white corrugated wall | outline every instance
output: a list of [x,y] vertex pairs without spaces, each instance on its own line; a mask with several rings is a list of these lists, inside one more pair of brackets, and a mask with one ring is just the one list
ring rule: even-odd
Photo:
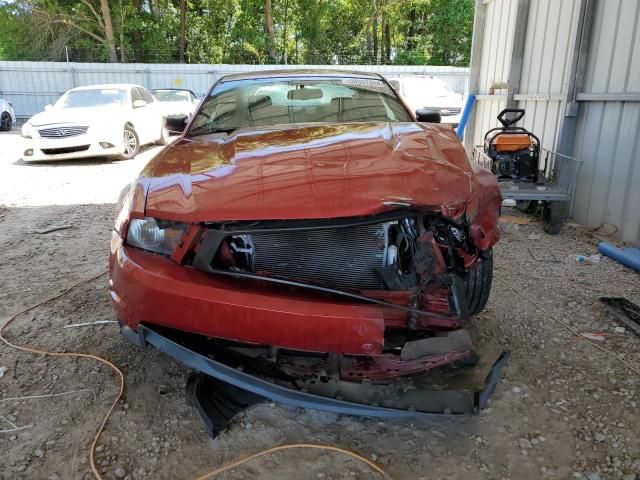
[[142,85],[149,89],[174,87],[190,89],[199,95],[206,94],[214,81],[224,74],[275,69],[311,69],[324,68],[376,72],[390,78],[402,75],[433,75],[441,79],[457,92],[465,94],[468,90],[468,68],[433,66],[366,65],[350,66],[324,65],[223,65],[189,64],[119,64],[40,62],[0,62],[0,96],[13,103],[18,117],[27,117],[42,110],[45,105],[53,102],[68,89],[79,86],[104,83],[132,83]]
[[[519,104],[527,112],[521,125],[534,131],[541,139],[544,147],[554,149],[562,110],[561,103],[570,65],[569,53],[573,47],[571,32],[576,28],[576,4],[581,0],[530,0],[520,86],[515,97]],[[517,0],[491,0],[486,3],[486,15],[478,93],[480,94],[476,112],[476,123],[474,133],[474,145],[480,145],[485,131],[499,125],[496,116],[506,105],[506,90],[496,90],[496,94],[489,95],[492,82],[507,82],[511,60]]]
[[[609,0],[597,2],[583,91],[577,98],[581,100],[579,119],[574,148],[575,155],[582,159],[584,163],[579,177],[574,217],[579,222],[595,228],[607,223],[617,228],[619,236],[623,241],[634,242],[640,241],[640,102],[638,98],[640,92],[640,2],[636,0]],[[605,101],[598,101],[598,95],[604,95]]]
[[536,133],[540,139],[544,147],[552,150],[556,147],[557,134],[564,108],[562,102],[570,70],[570,54],[573,48],[577,17],[577,5],[580,0],[531,0],[530,3],[519,93],[515,97],[519,107],[525,109],[526,113],[522,126]]
[[[578,118],[572,154],[584,162],[578,178],[573,216],[576,221],[594,228],[609,224],[615,228],[619,239],[633,243],[640,243],[640,0],[587,0],[529,0],[520,83],[514,87],[514,100],[527,111],[522,125],[531,130],[541,138],[543,146],[552,150],[556,148],[565,113],[573,57],[580,18],[579,13],[588,1],[595,6],[583,87],[577,96]],[[480,144],[486,130],[498,125],[495,115],[507,103],[505,90],[489,97],[489,88],[493,80],[506,82],[510,76],[511,53],[509,36],[513,37],[515,14],[519,0],[484,0],[485,16],[478,84],[478,101],[475,111],[474,144]]]
[[484,32],[482,59],[478,84],[480,94],[476,107],[476,126],[474,134],[474,145],[482,144],[484,132],[490,128],[497,126],[496,116],[506,105],[506,95],[487,95],[492,84],[506,81],[509,73],[510,60],[513,43],[513,32],[516,10],[514,0],[493,0],[487,3],[486,21]]

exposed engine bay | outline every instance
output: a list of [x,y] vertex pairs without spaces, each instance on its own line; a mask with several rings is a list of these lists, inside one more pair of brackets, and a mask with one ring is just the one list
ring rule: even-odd
[[[407,307],[418,311],[434,301],[426,296],[426,292],[452,284],[451,275],[456,275],[458,280],[463,279],[467,268],[473,265],[480,253],[468,239],[467,228],[437,214],[405,213],[366,218],[305,222],[267,222],[210,225],[203,241],[207,247],[198,249],[193,259],[194,266],[219,273],[224,271],[241,276],[246,276],[325,292],[344,293],[353,297],[359,295],[383,302],[393,300],[393,305],[400,305],[398,292],[403,292]],[[455,318],[467,316],[463,310],[455,309]],[[441,305],[432,305],[437,313],[444,313]],[[396,297],[392,299],[391,292],[396,292]]]
[[225,238],[214,261],[215,266],[293,280],[301,280],[330,288],[394,290],[415,289],[420,281],[420,276],[434,268],[433,246],[427,239],[433,238],[445,248],[443,254],[450,258],[449,266],[456,268],[451,262],[456,256],[450,254],[449,249],[467,248],[465,229],[439,217],[421,217],[400,218],[380,223],[351,224],[277,229],[267,225],[262,232],[256,229],[252,233],[232,234]]
[[322,351],[313,361],[307,352],[305,362],[297,364],[293,372],[290,357],[300,354],[269,345],[222,344],[245,356],[271,357],[289,374],[310,375],[326,371],[329,362],[334,362],[332,369],[343,380],[381,379],[419,372],[440,366],[475,361],[470,338],[462,328],[468,317],[483,308],[487,298],[479,298],[477,290],[470,282],[479,283],[480,277],[472,275],[491,266],[491,252],[480,252],[470,241],[467,226],[434,213],[406,211],[388,213],[372,217],[306,221],[269,221],[207,224],[198,244],[185,258],[185,263],[210,273],[256,282],[269,282],[285,289],[300,289],[359,303],[370,303],[378,307],[385,324],[384,348],[376,355],[360,357]]

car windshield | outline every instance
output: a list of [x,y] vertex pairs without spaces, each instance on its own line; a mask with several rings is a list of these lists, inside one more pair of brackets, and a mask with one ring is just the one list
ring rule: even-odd
[[182,102],[189,101],[189,93],[185,91],[167,90],[155,90],[151,92],[155,98],[159,101],[166,102]]
[[65,108],[88,107],[100,106],[113,104],[126,105],[126,90],[122,89],[88,89],[86,90],[80,90],[70,91],[63,96],[56,104],[56,108]]
[[302,78],[298,77],[242,80],[223,82],[216,85],[201,106],[187,135],[194,136],[221,131],[230,131],[245,127],[261,127],[288,124],[311,123],[370,122],[410,122],[414,120],[388,84],[381,80],[369,78],[340,77]]

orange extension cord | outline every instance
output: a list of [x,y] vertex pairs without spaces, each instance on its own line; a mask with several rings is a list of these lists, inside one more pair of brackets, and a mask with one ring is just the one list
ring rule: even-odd
[[[58,357],[83,358],[91,359],[107,365],[115,371],[119,378],[119,391],[107,412],[97,431],[90,448],[90,462],[92,471],[97,480],[103,480],[95,464],[95,448],[109,418],[123,394],[125,385],[124,376],[120,369],[110,361],[95,355],[73,352],[54,352],[17,345],[13,343],[4,337],[4,331],[16,318],[45,304],[63,296],[76,287],[90,282],[107,273],[106,271],[76,283],[65,289],[61,292],[20,311],[9,318],[0,328],[0,340],[9,347],[21,351],[34,354]],[[338,452],[351,457],[362,462],[385,478],[392,479],[384,470],[368,459],[358,454],[342,448],[328,445],[300,443],[284,445],[270,448],[233,462],[227,464],[196,478],[196,480],[204,480],[219,474],[236,468],[252,460],[278,451],[292,449],[313,449]]]

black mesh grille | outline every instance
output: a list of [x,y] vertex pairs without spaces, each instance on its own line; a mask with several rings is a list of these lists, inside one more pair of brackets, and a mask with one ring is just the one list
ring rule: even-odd
[[48,155],[64,154],[85,151],[89,149],[89,145],[83,145],[81,146],[68,147],[60,148],[52,148],[42,149],[43,152]]
[[251,236],[255,249],[254,254],[254,272],[262,274],[269,274],[293,280],[322,284],[329,287],[363,289],[380,289],[382,285],[375,269],[384,266],[385,262],[387,239],[387,229],[385,223],[343,227],[333,227],[324,229],[254,233]]

